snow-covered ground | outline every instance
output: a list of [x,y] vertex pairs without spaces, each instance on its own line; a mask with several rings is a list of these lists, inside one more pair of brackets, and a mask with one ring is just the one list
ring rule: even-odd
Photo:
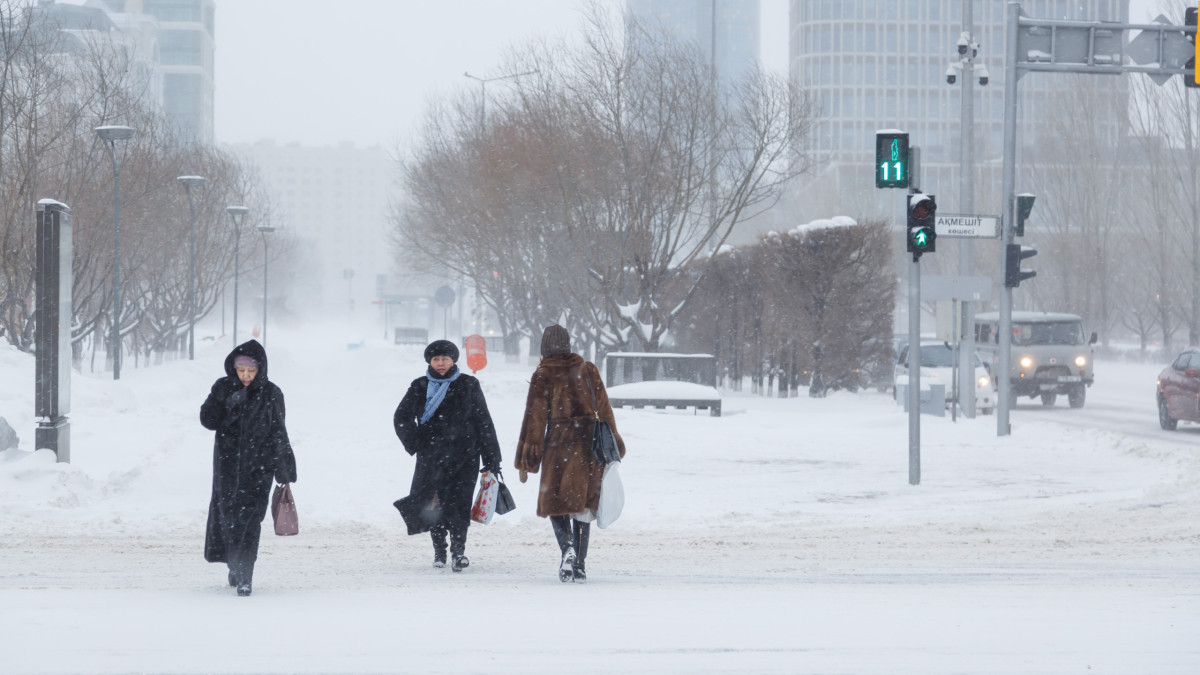
[[[411,379],[423,373],[422,349],[369,340],[353,351],[341,334],[274,328],[268,347],[271,377],[285,392],[300,478],[295,487],[302,534],[287,539],[264,533],[252,598],[235,598],[222,566],[206,564],[201,555],[210,481],[212,434],[198,425],[198,409],[231,344],[198,346],[197,359],[138,369],[126,364],[120,380],[74,375],[70,464],[56,464],[50,451],[33,451],[33,359],[0,345],[0,411],[21,435],[20,449],[0,453],[0,673],[230,672],[705,673],[1200,673],[1200,426],[1182,423],[1176,433],[1158,430],[1152,397],[1157,365],[1101,363],[1085,409],[1022,404],[1012,413],[1013,435],[997,437],[995,418],[922,418],[921,485],[908,485],[908,421],[887,392],[836,393],[825,399],[774,399],[724,392],[722,417],[677,410],[619,410],[616,419],[630,451],[622,469],[627,502],[621,521],[593,533],[586,584],[561,584],[556,577],[558,555],[548,522],[535,516],[536,481],[523,484],[507,472],[519,510],[470,531],[467,571],[434,570],[427,536],[407,537],[391,502],[406,493],[413,465],[391,431],[391,414]],[[531,366],[493,357],[480,375],[510,467]]]

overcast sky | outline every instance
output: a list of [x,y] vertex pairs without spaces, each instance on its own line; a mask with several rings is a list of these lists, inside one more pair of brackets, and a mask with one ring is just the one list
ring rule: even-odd
[[[465,71],[483,78],[499,74],[497,66],[505,49],[535,36],[572,38],[580,35],[583,2],[574,0],[217,0],[215,134],[219,143],[251,142],[265,138],[320,146],[348,140],[358,145],[382,144],[387,149],[411,137],[419,124],[428,101],[479,84],[462,76]],[[787,0],[762,0],[764,59],[781,72],[786,71],[786,32]],[[619,8],[623,0],[603,0]]]
[[[215,133],[219,143],[251,142],[266,138],[309,145],[327,145],[349,140],[359,146],[378,144],[390,149],[414,136],[429,100],[480,84],[462,76],[465,71],[484,78],[499,74],[498,64],[505,49],[535,36],[579,38],[584,0],[284,0],[217,0]],[[762,0],[762,59],[767,68],[786,73],[788,0]],[[1131,0],[1131,22],[1149,21],[1160,0]],[[619,9],[624,0],[601,0]]]

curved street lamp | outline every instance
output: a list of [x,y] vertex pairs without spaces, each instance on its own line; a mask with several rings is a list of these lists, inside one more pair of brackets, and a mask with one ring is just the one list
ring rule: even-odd
[[528,75],[537,74],[541,73],[539,69],[533,69],[533,70],[506,75],[483,78],[473,75],[468,72],[464,72],[464,77],[480,82],[481,90],[480,123],[481,129],[486,121],[486,84],[490,82],[516,79]]
[[189,291],[188,316],[189,320],[188,343],[188,350],[189,360],[194,360],[194,333],[195,311],[194,293],[195,277],[195,210],[191,191],[191,187],[202,187],[206,181],[205,177],[197,176],[180,176],[176,179],[183,185],[188,199],[190,223],[189,246]]
[[119,140],[127,140],[135,135],[135,130],[129,126],[107,125],[94,128],[98,136],[106,145],[112,163],[114,175],[114,252],[112,330],[110,338],[113,352],[113,379],[117,381],[120,377],[121,345],[120,322],[120,278],[119,233],[120,214],[119,187],[120,164],[115,149],[115,142]]
[[269,259],[268,250],[268,239],[267,235],[274,232],[275,228],[271,226],[259,226],[258,231],[263,234],[264,252],[264,274],[263,307],[262,332],[262,338],[264,347],[266,346],[267,336],[267,316],[268,312],[267,307],[268,299],[268,263]]
[[240,255],[239,251],[240,243],[240,231],[241,219],[248,213],[249,209],[244,206],[229,206],[225,209],[230,215],[233,225],[235,236],[235,255],[234,284],[233,315],[232,336],[233,345],[236,349],[237,343],[237,322],[238,300],[238,270],[240,263]]

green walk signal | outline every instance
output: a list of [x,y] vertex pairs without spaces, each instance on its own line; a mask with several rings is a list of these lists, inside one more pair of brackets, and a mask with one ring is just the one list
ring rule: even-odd
[[937,205],[935,196],[921,193],[909,194],[908,201],[906,247],[907,252],[912,253],[915,261],[919,259],[922,254],[936,252],[936,215]]
[[910,184],[910,159],[909,136],[906,132],[892,131],[881,131],[876,133],[876,147],[875,180],[877,188],[908,188]]

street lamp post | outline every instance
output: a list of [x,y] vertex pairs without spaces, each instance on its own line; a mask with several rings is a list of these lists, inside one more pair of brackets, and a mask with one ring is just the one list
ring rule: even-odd
[[487,78],[482,78],[472,75],[468,72],[464,72],[464,77],[478,81],[481,85],[481,105],[480,111],[481,130],[486,121],[486,84],[490,82],[503,80],[514,79],[527,75],[535,74],[541,72],[536,69],[530,71]]
[[240,220],[248,213],[249,209],[244,206],[228,206],[226,210],[230,215],[233,225],[235,236],[235,254],[234,285],[232,335],[233,345],[236,349],[237,343],[238,292],[238,276],[240,261]]
[[120,323],[120,278],[119,233],[120,214],[119,191],[120,164],[115,149],[115,141],[132,138],[136,130],[127,126],[106,125],[94,128],[98,136],[106,145],[112,163],[114,175],[114,252],[112,331],[110,339],[113,352],[113,379],[117,381],[120,377],[121,346]]
[[195,210],[191,191],[191,187],[202,187],[206,181],[205,177],[195,176],[181,176],[176,179],[184,186],[188,199],[190,223],[189,244],[189,294],[188,315],[189,319],[188,346],[189,360],[194,360],[194,332],[195,310],[194,294],[195,276]]
[[264,269],[263,273],[264,279],[263,302],[263,316],[262,331],[263,345],[266,346],[267,336],[267,316],[268,312],[267,308],[268,300],[268,264],[269,260],[268,249],[268,239],[267,235],[274,232],[276,228],[269,226],[259,226],[258,231],[263,234],[264,252]]
[[[974,214],[973,169],[973,123],[974,117],[973,86],[977,78],[979,86],[987,86],[990,72],[978,57],[979,46],[973,35],[973,0],[962,0],[962,30],[956,42],[957,60],[950,63],[946,72],[946,82],[952,86],[961,75],[960,114],[960,177],[959,196],[961,213]],[[975,387],[974,366],[975,350],[973,328],[974,303],[962,301],[958,322],[953,329],[959,345],[958,364],[958,387],[961,409],[967,418],[975,417]],[[964,277],[972,273],[972,241],[962,237],[959,241],[959,274]]]
[[[472,75],[468,72],[464,72],[464,77],[480,82],[481,88],[480,125],[480,133],[482,134],[486,127],[486,84],[490,82],[514,79],[528,75],[541,73],[539,69],[534,69],[529,71],[487,78],[483,78]],[[479,313],[476,316],[476,333],[481,332],[481,317]],[[476,294],[476,302],[479,296]],[[461,295],[460,302],[462,302]]]

